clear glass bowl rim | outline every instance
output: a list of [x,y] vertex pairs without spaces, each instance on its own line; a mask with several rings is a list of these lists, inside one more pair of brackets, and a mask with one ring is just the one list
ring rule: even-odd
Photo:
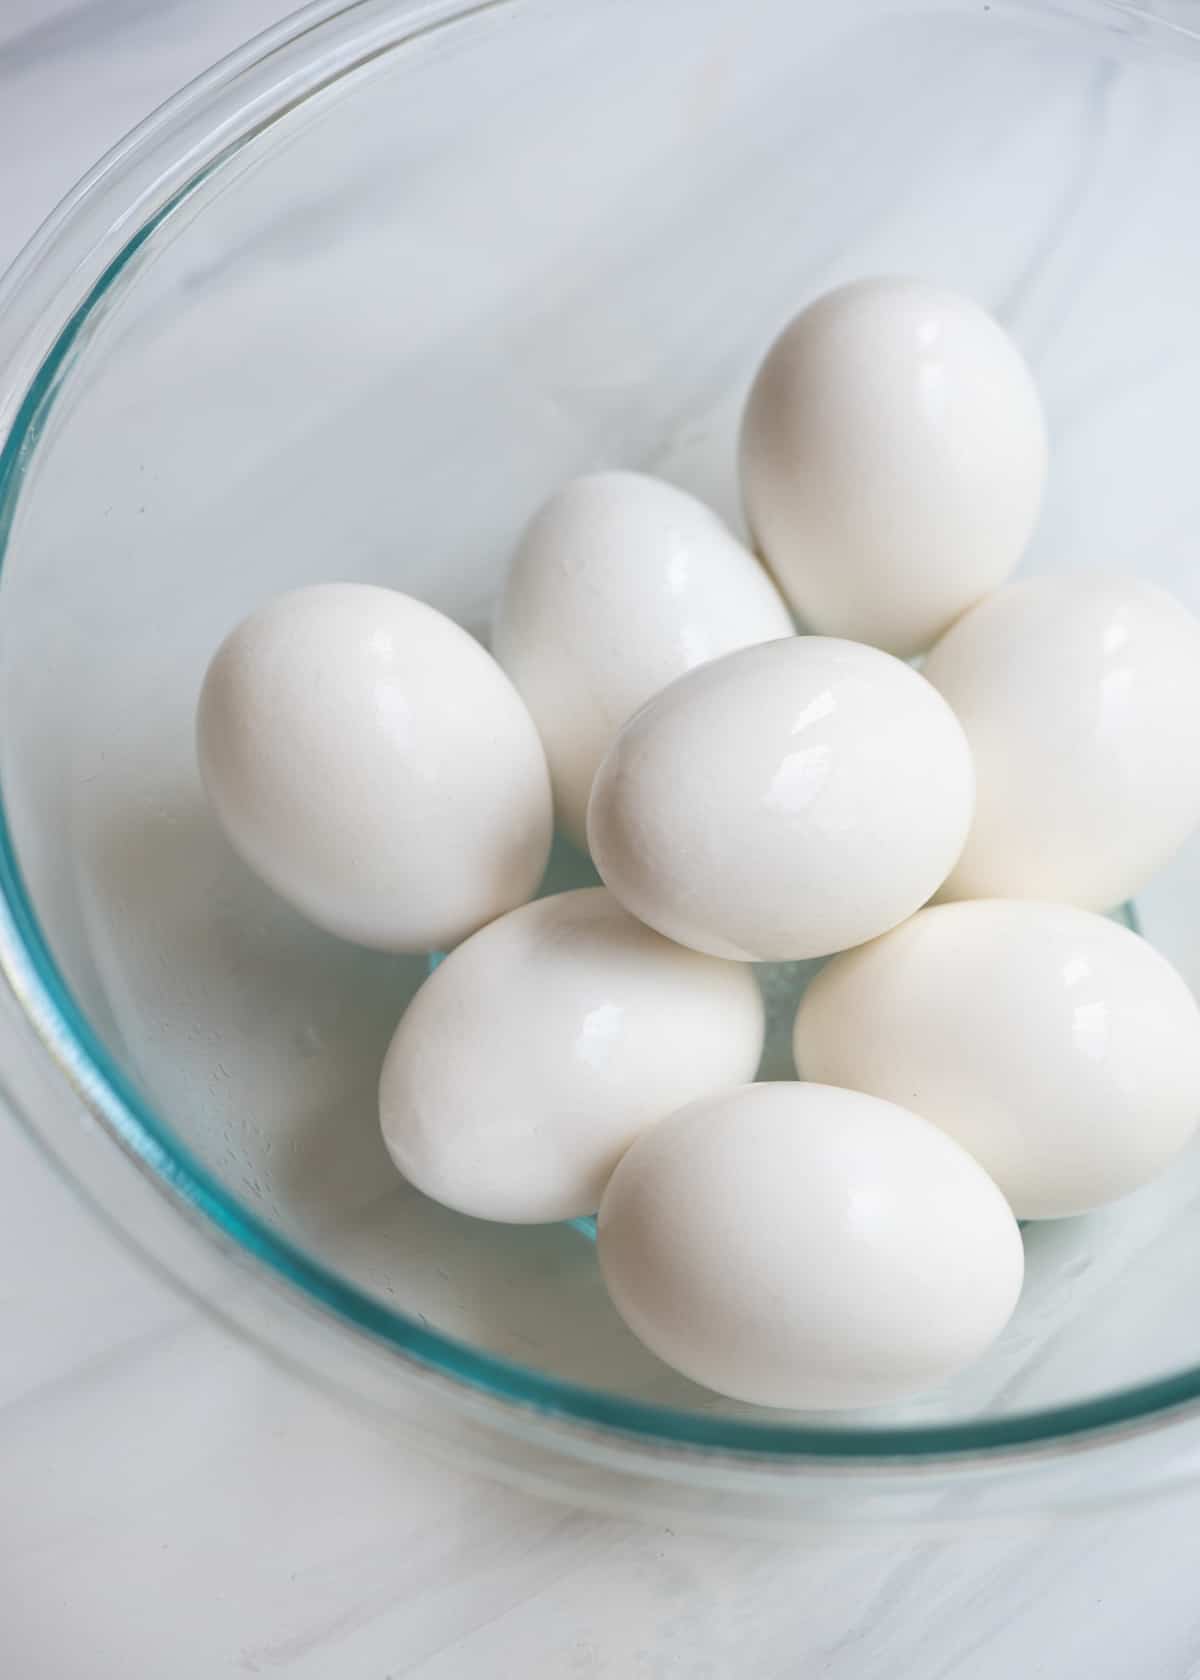
[[[0,968],[38,1042],[110,1138],[141,1166],[161,1192],[198,1216],[211,1242],[226,1241],[333,1317],[401,1357],[496,1401],[651,1447],[768,1458],[793,1464],[1011,1460],[1095,1437],[1135,1434],[1200,1411],[1200,1365],[1070,1405],[954,1423],[835,1427],[679,1411],[572,1384],[461,1343],[384,1304],[332,1272],[249,1211],[194,1158],[115,1064],[58,968],[22,878],[0,782]],[[273,121],[375,58],[398,51],[420,37],[514,5],[519,0],[434,0],[434,4],[388,6],[382,31],[378,0],[319,0],[237,51],[172,98],[103,159],[54,212],[0,282],[0,318],[11,301],[38,291],[88,205],[128,183],[138,167],[251,74],[290,53],[302,41],[311,51],[308,83],[298,96],[290,66],[265,117],[256,110],[233,136],[220,124],[183,175],[122,241],[55,333],[33,374],[13,394],[0,389],[0,425],[9,394],[16,396],[0,455],[0,578],[22,487],[64,374],[82,345],[87,325],[140,250],[203,182]],[[315,73],[326,36],[358,15],[365,25],[356,50],[344,50],[330,73]]]

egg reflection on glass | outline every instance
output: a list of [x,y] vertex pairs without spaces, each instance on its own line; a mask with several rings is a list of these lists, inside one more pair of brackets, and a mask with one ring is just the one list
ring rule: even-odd
[[667,1363],[721,1393],[762,1405],[814,1409],[861,1407],[894,1401],[945,1379],[985,1350],[1007,1324],[1024,1277],[1021,1235],[1002,1196],[980,1167],[942,1131],[900,1107],[854,1092],[814,1084],[764,1083],[695,1103],[644,1133],[623,1158],[605,1192],[598,1219],[598,1257],[612,1301],[635,1334]]
[[820,956],[873,937],[900,922],[927,900],[954,865],[966,835],[973,805],[973,769],[962,729],[941,696],[911,667],[874,648],[830,638],[793,637],[734,652],[680,678],[634,715],[619,734],[596,775],[589,813],[589,844],[600,876],[627,908],[666,936],[713,955],[775,962]]
[[1139,936],[1099,915],[1073,907],[1018,901],[976,901],[932,906],[879,940],[832,959],[811,984],[796,1017],[793,1049],[801,1075],[901,1102],[948,1132],[984,1166],[1022,1219],[1077,1214],[1126,1194],[1158,1174],[1193,1137],[1200,1112],[1200,1011],[1186,983],[1167,960]]
[[1014,582],[979,604],[942,638],[925,661],[924,673],[954,708],[971,744],[977,775],[976,816],[965,849],[942,895],[955,898],[1006,897],[1050,899],[1106,910],[1135,895],[1200,823],[1200,622],[1171,595],[1140,579],[1066,574]]
[[640,1131],[689,1101],[752,1079],[762,1051],[764,1026],[762,998],[750,968],[681,949],[636,921],[603,889],[593,887],[542,899],[495,921],[448,956],[425,981],[397,1028],[383,1068],[379,1099],[384,1140],[398,1168],[418,1189],[460,1212],[503,1222],[536,1224],[593,1213],[616,1162]]
[[965,609],[1010,576],[1030,538],[1040,508],[1047,464],[1046,428],[1034,380],[1013,341],[989,314],[969,298],[916,280],[880,278],[859,281],[822,296],[793,320],[771,346],[752,386],[741,427],[741,477],[747,518],[760,550],[801,622],[815,632],[867,641],[906,658],[926,649]]
[[734,649],[792,633],[791,617],[762,565],[701,501],[661,480],[630,471],[605,471],[581,477],[561,488],[536,514],[521,540],[496,614],[492,649],[526,701],[541,734],[549,762],[559,823],[578,845],[585,845],[587,803],[596,768],[620,726],[638,707],[681,673]]

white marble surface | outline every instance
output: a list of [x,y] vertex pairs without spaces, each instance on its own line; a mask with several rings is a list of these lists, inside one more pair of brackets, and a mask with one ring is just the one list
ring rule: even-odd
[[[1200,1623],[1191,1538],[1200,1514],[1197,1500],[1067,1525],[1032,1539],[972,1537],[956,1545],[912,1539],[867,1550],[788,1548],[627,1525],[555,1507],[436,1467],[375,1438],[200,1318],[115,1249],[17,1132],[0,1120],[0,1672],[25,1680],[216,1680],[260,1673],[309,1680],[457,1680],[494,1675],[635,1680],[1005,1680],[1017,1673],[1067,1680],[1189,1680],[1200,1675]],[[281,8],[271,0],[8,0],[0,8],[0,260],[6,260],[82,168],[158,100]]]

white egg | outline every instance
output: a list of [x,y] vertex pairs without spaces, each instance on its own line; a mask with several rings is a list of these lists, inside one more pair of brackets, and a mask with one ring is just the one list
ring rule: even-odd
[[699,500],[666,483],[637,473],[611,470],[576,479],[552,497],[532,520],[517,551],[496,619],[492,648],[529,706],[545,745],[560,823],[577,844],[585,843],[587,801],[596,769],[620,726],[638,707],[683,672],[739,647],[792,634],[793,624],[778,592],[759,562]]
[[1155,1176],[1193,1136],[1200,1111],[1200,1012],[1186,984],[1164,957],[1131,931],[1088,911],[1031,902],[979,901],[933,906],[878,941],[833,959],[812,983],[798,1011],[793,1043],[800,1076],[839,1084],[905,1104],[943,1129],[974,1155],[1007,1196],[1019,1218],[1073,1215],[1117,1198]]
[[621,1154],[644,1128],[694,1098],[738,1085],[755,1074],[764,1034],[763,1003],[751,970],[676,947],[628,916],[605,890],[593,887],[539,900],[492,923],[450,955],[425,982],[401,1021],[385,1060],[381,1083],[381,1121],[385,1143],[401,1173],[426,1194],[465,1214],[512,1223],[555,1221],[592,1213]]
[[1168,594],[1140,580],[1064,574],[1015,582],[973,608],[931,651],[924,672],[955,709],[970,742],[978,774],[974,827],[942,896],[1047,898],[1107,910],[1131,896],[1169,859],[1200,820],[1200,621]]
[[755,960],[789,960],[823,955],[873,937],[900,922],[929,898],[957,860],[971,820],[973,772],[962,729],[941,697],[911,667],[876,649],[830,638],[794,637],[731,653],[679,679],[639,711],[623,728],[596,776],[589,813],[589,845],[602,879],[629,910],[668,937],[714,955]]
[[747,517],[759,547],[801,621],[814,631],[865,640],[907,658],[928,647],[968,606],[1009,577],[1028,541],[1040,510],[1047,456],[1045,421],[1033,380],[1017,348],[995,320],[970,299],[912,279],[871,279],[830,292],[800,313],[773,343],[754,381],[741,428],[741,475]]
[[606,1189],[598,1220],[599,1259],[608,1291],[629,1328],[657,1355],[689,1377],[729,1396],[769,1406],[829,1409],[885,1404],[940,1382],[985,1350],[1005,1326],[1020,1296],[1024,1254],[1017,1225],[998,1190],[969,1156],[928,1122],[890,1103],[818,1084],[756,1084],[691,1105],[647,1131],[625,1155]]
[[443,949],[532,895],[543,873],[552,835],[552,801],[543,750],[524,703],[492,657],[460,627],[424,603],[388,589],[356,584],[328,584],[286,593],[255,611],[229,635],[210,665],[198,708],[197,741],[201,771],[211,803],[234,847],[261,878],[318,926],[354,942],[397,952]]

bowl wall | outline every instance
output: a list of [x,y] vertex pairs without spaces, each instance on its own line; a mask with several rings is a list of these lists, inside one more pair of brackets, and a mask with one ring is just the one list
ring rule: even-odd
[[[207,128],[192,167],[127,221],[103,274],[63,282],[44,370],[16,414],[4,466],[0,598],[0,759],[23,934],[56,969],[85,1060],[100,1040],[116,1078],[157,1124],[167,1154],[208,1175],[220,1195],[384,1310],[542,1376],[676,1408],[677,1419],[750,1413],[673,1377],[630,1337],[605,1301],[588,1241],[573,1228],[507,1229],[460,1220],[399,1184],[378,1139],[374,1089],[383,1048],[426,963],[357,952],[310,929],[253,880],[225,845],[201,799],[192,746],[192,710],[206,659],[233,622],[277,589],[348,577],[415,592],[482,634],[516,534],[539,500],[571,473],[606,465],[655,471],[705,497],[740,528],[734,448],[740,405],[758,357],[785,319],[823,288],[867,272],[911,271],[969,291],[997,312],[1029,355],[1047,402],[1053,453],[1048,503],[1026,569],[1137,569],[1200,608],[1192,394],[1200,383],[1200,226],[1195,195],[1200,73],[1190,38],[1103,6],[687,4],[513,2],[454,16],[371,7],[370,49],[349,52],[353,7],[276,88],[265,113]],[[1098,1401],[1200,1368],[1200,1152],[1175,1173],[1110,1211],[1028,1230],[1029,1286],[1014,1323],[981,1366],[901,1411],[849,1420],[864,1444],[894,1424],[959,1428]],[[1139,904],[1146,933],[1200,982],[1200,845],[1192,845]],[[587,865],[560,847],[551,884],[587,879]]]

